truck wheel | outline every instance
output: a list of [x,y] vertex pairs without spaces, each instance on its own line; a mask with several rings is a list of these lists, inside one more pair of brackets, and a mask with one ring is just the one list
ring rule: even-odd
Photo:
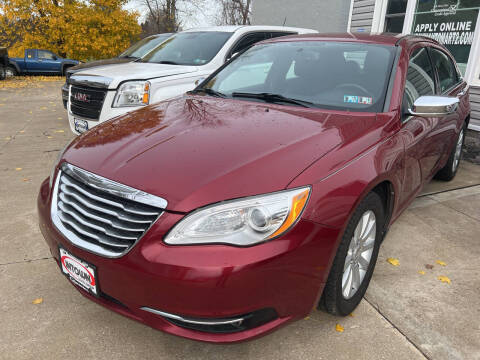
[[6,76],[5,73],[5,68],[1,67],[0,68],[0,80],[4,80]]
[[6,68],[5,73],[5,77],[7,78],[17,76],[18,73],[17,72],[15,68],[10,66]]

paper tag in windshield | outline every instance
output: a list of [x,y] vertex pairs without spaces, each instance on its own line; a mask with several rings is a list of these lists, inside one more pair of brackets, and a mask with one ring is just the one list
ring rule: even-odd
[[344,102],[347,103],[354,103],[366,105],[370,105],[374,102],[373,101],[372,97],[355,96],[351,95],[344,95]]

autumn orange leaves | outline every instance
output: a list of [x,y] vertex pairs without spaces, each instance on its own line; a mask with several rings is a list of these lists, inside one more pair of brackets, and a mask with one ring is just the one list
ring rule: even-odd
[[107,58],[116,56],[131,44],[132,40],[136,40],[141,30],[138,20],[139,14],[122,9],[126,0],[100,0],[90,1],[72,0],[63,2],[51,0],[40,1],[12,0],[10,1],[0,2],[0,22],[0,45],[8,47],[10,57],[23,57],[25,48],[38,48],[50,50],[62,56],[85,61],[93,59]]
[[[393,266],[397,267],[401,264],[400,263],[399,259],[390,257],[386,259],[387,262]],[[451,284],[451,280],[446,276],[442,275],[438,275],[440,276],[437,276],[437,279],[443,283]],[[436,260],[435,263],[440,266],[443,267],[447,266],[447,265],[444,261],[440,260]],[[425,264],[425,268],[428,270],[432,270],[435,266],[430,264]],[[419,269],[418,274],[422,275],[426,275],[426,273],[424,270],[420,270]]]

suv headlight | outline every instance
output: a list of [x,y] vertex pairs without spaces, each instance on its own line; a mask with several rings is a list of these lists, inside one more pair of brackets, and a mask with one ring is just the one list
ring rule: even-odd
[[173,227],[164,240],[167,244],[176,245],[207,244],[224,244],[240,246],[248,246],[260,243],[278,237],[287,231],[297,222],[307,203],[310,193],[310,186],[297,189],[223,202],[200,209],[188,215]]
[[130,81],[122,84],[118,90],[114,98],[113,107],[145,106],[149,104],[150,96],[150,88],[151,84],[147,81]]

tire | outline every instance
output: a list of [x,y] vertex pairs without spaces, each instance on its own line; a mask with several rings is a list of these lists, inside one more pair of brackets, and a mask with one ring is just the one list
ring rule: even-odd
[[458,170],[459,165],[461,160],[461,156],[462,150],[465,140],[465,135],[467,127],[465,122],[457,137],[446,164],[443,168],[439,170],[435,176],[436,179],[446,181],[451,181],[455,176]]
[[6,68],[5,72],[5,76],[6,78],[13,77],[18,75],[17,71],[14,67],[10,66]]
[[4,80],[6,78],[5,69],[4,67],[0,67],[0,80]]
[[[357,306],[363,297],[367,289],[376,264],[379,249],[384,233],[385,211],[382,200],[377,193],[371,192],[361,201],[348,223],[334,259],[320,302],[319,307],[331,314],[345,316],[351,313]],[[369,221],[364,222],[368,225],[363,232],[361,222],[367,220],[375,220],[375,229],[368,230]],[[360,281],[354,287],[354,277],[353,272],[357,273]],[[359,247],[359,252],[354,251],[356,243],[367,247]],[[365,266],[365,261],[370,255],[370,259]],[[351,261],[347,262],[347,254]],[[357,243],[355,239],[361,239]],[[353,269],[360,269],[358,272]]]

